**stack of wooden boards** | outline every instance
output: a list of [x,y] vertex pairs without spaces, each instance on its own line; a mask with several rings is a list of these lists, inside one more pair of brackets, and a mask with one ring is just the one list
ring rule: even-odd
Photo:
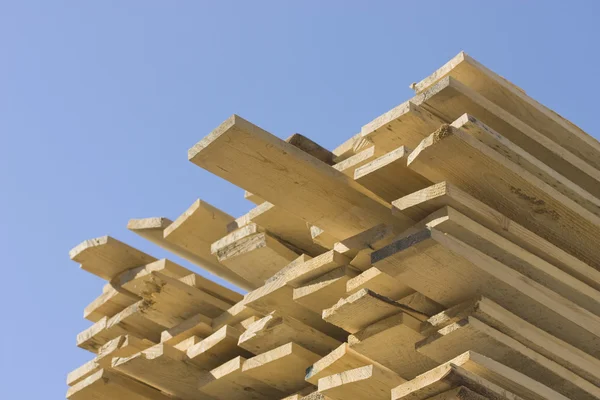
[[257,206],[237,219],[199,199],[177,219],[153,218],[129,221],[129,230],[249,292],[243,296],[166,259],[158,260],[109,236],[87,241],[72,249],[71,256],[83,269],[108,281],[100,296],[85,308],[84,317],[95,324],[77,336],[78,346],[95,353],[94,359],[68,375],[68,399],[287,399],[356,399],[591,400],[600,398],[600,143],[462,52],[428,78],[412,86],[417,96],[363,126],[360,132],[332,152],[298,134],[284,141],[235,115],[189,150],[190,161],[246,190],[245,197]]

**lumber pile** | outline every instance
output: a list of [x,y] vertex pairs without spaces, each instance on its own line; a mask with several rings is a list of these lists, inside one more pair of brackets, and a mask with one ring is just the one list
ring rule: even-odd
[[93,353],[93,359],[67,376],[69,400],[126,399],[297,400],[418,399],[600,400],[600,143],[467,55],[461,53],[429,77],[413,85],[416,96],[363,126],[360,132],[331,152],[298,133],[284,141],[234,114],[189,150],[189,161],[246,190],[244,197],[257,206],[237,219],[200,199],[173,221],[166,218],[131,220],[127,228],[157,245],[248,292],[243,296],[167,259],[157,259],[109,236],[88,240],[75,247],[69,256],[83,269],[107,281],[100,295],[83,310],[92,325],[77,336],[77,345]]

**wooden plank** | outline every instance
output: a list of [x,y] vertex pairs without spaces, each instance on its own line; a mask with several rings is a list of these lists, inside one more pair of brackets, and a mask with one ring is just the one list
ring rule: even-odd
[[434,360],[416,350],[414,345],[426,338],[421,333],[423,322],[405,313],[399,313],[379,321],[349,336],[348,341],[351,349],[387,367],[405,379],[410,379],[438,365]]
[[118,288],[108,285],[107,291],[105,291],[88,305],[84,310],[84,318],[93,322],[97,322],[105,316],[111,317],[124,309],[140,300],[139,296],[134,295],[126,290]]
[[372,360],[351,349],[348,343],[343,343],[333,350],[325,356],[321,358],[306,370],[305,380],[316,386],[318,383],[319,379],[345,371],[356,368],[376,363]]
[[446,182],[441,182],[430,187],[406,196],[394,202],[394,207],[400,210],[405,214],[416,220],[421,220],[444,206],[450,206],[475,221],[526,250],[554,265],[597,290],[600,290],[600,272],[514,221],[450,183]]
[[300,134],[296,133],[286,139],[286,142],[298,148],[308,154],[329,165],[334,165],[335,154],[326,149],[310,139]]
[[238,346],[256,354],[271,350],[292,341],[312,352],[320,355],[324,355],[328,353],[333,349],[340,345],[340,341],[329,336],[309,326],[294,318],[285,315],[279,312],[274,311],[249,326],[245,332],[239,337]]
[[189,348],[186,353],[190,362],[204,370],[210,370],[238,356],[247,357],[251,356],[251,354],[237,345],[241,332],[233,327],[226,325],[215,332],[198,343]]
[[428,400],[487,400],[488,398],[484,396],[480,395],[473,391],[463,386],[458,387],[428,398]]
[[335,237],[329,233],[318,227],[311,224],[310,229],[311,235],[313,242],[327,249],[332,249],[334,245],[339,239]]
[[460,129],[474,137],[524,169],[561,193],[596,215],[600,215],[600,200],[596,197],[578,186],[556,171],[511,142],[503,136],[474,117],[468,114],[463,114],[451,124],[455,128]]
[[596,168],[600,168],[600,145],[598,141],[570,122],[525,94],[524,91],[487,68],[462,51],[455,57],[432,75],[415,85],[415,90],[419,93],[427,89],[444,77],[449,76],[456,79],[516,117],[539,132]]
[[302,389],[309,385],[304,379],[306,369],[321,357],[318,355],[294,343],[289,343],[251,358],[244,363],[242,370],[246,375],[263,382],[287,394],[290,394]]
[[413,192],[420,190],[431,185],[429,180],[416,173],[407,167],[407,158],[411,151],[404,146],[401,146],[355,169],[354,174],[354,180],[386,201],[391,202]]
[[255,205],[259,205],[266,201],[265,200],[258,196],[248,191],[244,191],[244,198],[249,201],[255,204]]
[[399,302],[398,303],[427,316],[432,316],[444,310],[443,306],[422,294],[423,293],[415,292],[396,301]]
[[169,400],[170,397],[153,388],[119,374],[105,370],[100,370],[70,388],[67,392],[66,398],[70,400],[112,400],[116,399],[139,400]]
[[336,237],[343,238],[350,236],[383,222],[388,222],[396,226],[401,232],[412,222],[402,218],[391,219],[388,204],[364,188],[349,177],[269,133],[235,115],[190,149],[188,155],[190,161],[231,182],[300,217],[310,224],[315,225]]
[[445,362],[469,350],[473,351],[499,362],[540,382],[569,398],[594,400],[600,398],[600,388],[551,360],[528,348],[514,339],[492,328],[473,317],[469,317],[440,329],[433,335],[416,344],[417,351],[438,362]]
[[453,306],[478,294],[484,295],[525,319],[552,334],[593,355],[600,355],[600,318],[534,281],[453,237],[435,229],[426,229],[398,241],[372,254],[373,262],[376,267],[404,282],[435,301],[447,307]]
[[433,326],[430,331],[423,332],[424,335],[429,335],[444,327],[462,320],[471,316],[491,327],[518,341],[527,347],[552,360],[593,383],[600,386],[600,360],[580,350],[531,324],[486,298],[476,298],[476,299],[460,304],[430,318],[428,322]]
[[391,389],[406,381],[393,372],[375,365],[368,365],[319,379],[318,385],[319,391],[328,397],[335,400],[355,399],[358,400],[389,400]]
[[311,281],[337,268],[348,265],[351,262],[349,258],[333,250],[331,250],[314,258],[299,260],[275,276],[271,282],[278,284],[283,283],[293,287],[298,287]]
[[358,273],[355,269],[348,266],[343,266],[331,271],[293,290],[293,300],[301,304],[307,308],[317,313],[321,313],[324,309],[329,307],[336,303],[341,298],[346,296],[346,285],[349,279],[355,277]]
[[196,288],[227,304],[227,309],[243,299],[243,295],[218,284],[195,273],[190,273],[190,274],[178,279],[182,282],[188,285]]
[[310,230],[305,221],[279,207],[277,207],[268,202],[264,202],[229,224],[228,229],[232,231],[250,223],[254,223],[266,230],[270,234],[300,250],[304,253],[315,256],[327,250],[313,241]]
[[351,333],[357,332],[376,322],[393,315],[403,312],[409,313],[414,317],[421,320],[427,319],[427,316],[417,312],[390,299],[379,295],[366,289],[363,289],[341,300],[332,307],[327,309],[323,310],[322,318],[326,321],[335,325]]
[[245,297],[241,301],[237,303],[224,312],[218,317],[213,320],[212,326],[213,330],[217,330],[226,325],[235,326],[242,323],[242,322],[247,319],[255,316],[260,318],[266,314],[257,311],[247,306],[247,298]]
[[600,195],[598,184],[600,177],[600,171],[555,142],[542,134],[533,127],[528,125],[508,112],[450,76],[447,76],[422,93],[414,97],[411,101],[450,123],[465,113],[475,116],[497,132],[501,132],[503,136],[545,164],[551,166],[567,178],[580,187],[596,196]]
[[[525,399],[538,400],[565,400],[569,399],[544,385],[502,364],[475,352],[469,351],[426,373],[419,376],[413,380],[405,383],[392,390],[392,399],[425,399],[458,386],[465,386],[492,399],[515,398],[514,395],[519,396]],[[504,391],[509,391],[513,396],[500,394]]]
[[188,318],[179,324],[169,329],[165,330],[161,333],[161,342],[173,346],[190,337],[195,336],[201,337],[203,338],[210,335],[213,331],[212,326],[212,320],[208,317],[201,313],[195,315]]
[[371,291],[394,300],[398,300],[413,293],[413,289],[403,284],[391,276],[381,271],[375,267],[371,267],[357,276],[347,281],[346,286],[346,290],[348,294],[352,294],[363,289],[367,289]]
[[109,236],[104,236],[94,239],[86,240],[72,249],[69,254],[71,259],[76,262],[80,263],[81,269],[85,270],[108,281],[125,270],[143,265],[156,261],[156,258],[146,254],[120,241]]
[[198,336],[194,335],[189,337],[174,345],[172,346],[181,351],[187,352],[188,349],[203,340],[201,339],[204,339]]
[[390,152],[403,146],[414,149],[419,143],[423,139],[433,131],[439,127],[444,121],[433,114],[415,104],[414,102],[407,101],[373,120],[361,128],[361,139],[375,145],[376,148],[380,155]]
[[533,230],[546,239],[594,266],[600,267],[600,254],[595,251],[594,244],[600,232],[600,218],[579,205],[515,164],[464,132],[449,126],[442,126],[439,130],[428,137],[410,154],[408,162],[409,167],[433,181],[441,181],[448,180],[474,197],[486,203],[508,217]]
[[[194,246],[184,240],[180,242],[176,241],[177,235],[170,237],[170,241],[164,238],[164,233],[166,228],[174,223],[170,220],[163,218],[152,217],[154,218],[137,219],[133,219],[128,222],[127,228],[137,234],[164,249],[186,260],[239,287],[247,290],[252,288],[252,285],[235,274],[225,267],[219,264],[215,257],[211,255],[206,255],[205,244],[199,244],[199,248]],[[199,207],[194,205],[201,204],[197,202],[191,207],[192,215],[194,209],[199,209]]]
[[432,221],[428,222],[427,226],[448,234],[471,246],[476,248],[483,253],[497,260],[564,297],[572,301],[576,304],[595,314],[600,316],[600,292],[596,290],[542,259],[486,228],[450,207],[446,206],[434,214]]
[[212,370],[203,372],[199,382],[199,390],[214,399],[221,400],[270,400],[274,398],[280,398],[285,395],[276,389],[260,381],[250,377],[242,371],[242,367],[246,360],[242,357],[237,357]]
[[348,158],[333,165],[332,167],[350,177],[353,177],[356,169],[370,162],[376,158],[376,150],[374,146],[365,149]]
[[130,334],[147,339],[155,343],[159,342],[161,333],[164,327],[148,319],[144,314],[144,308],[143,301],[139,301],[125,309],[111,318],[105,317],[87,329],[77,335],[77,346],[95,353],[105,344],[109,341],[119,336]]

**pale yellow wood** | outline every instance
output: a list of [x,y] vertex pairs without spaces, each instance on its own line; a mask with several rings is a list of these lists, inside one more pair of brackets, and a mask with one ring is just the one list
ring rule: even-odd
[[323,310],[322,317],[324,320],[341,328],[348,332],[353,333],[357,332],[376,322],[393,315],[403,312],[409,313],[414,317],[421,320],[428,318],[424,315],[383,296],[377,294],[366,289],[361,290],[345,298],[339,300],[335,305],[330,308]]
[[486,298],[479,298],[458,305],[432,317],[428,321],[433,327],[423,332],[426,336],[433,334],[439,329],[472,316],[493,328],[518,341],[524,345],[576,373],[582,377],[600,386],[600,360],[582,351],[529,323],[490,300]]
[[356,169],[370,162],[376,158],[376,151],[375,146],[371,146],[344,160],[334,165],[332,167],[350,177],[354,176]]
[[[469,351],[426,373],[419,376],[413,380],[405,383],[392,390],[392,399],[425,399],[457,386],[466,386],[479,393],[496,396],[490,398],[502,398],[515,399],[514,395],[533,400],[567,400],[568,398],[540,383],[502,364],[475,352]],[[502,397],[503,390],[510,392],[513,396],[506,394]]]
[[600,145],[598,141],[570,122],[525,94],[525,92],[481,64],[462,51],[455,57],[432,75],[415,85],[415,90],[419,93],[427,89],[441,79],[447,76],[451,76],[504,109],[558,144],[597,168],[600,168]]
[[310,224],[315,225],[336,237],[343,238],[350,236],[383,222],[393,223],[401,232],[411,222],[401,218],[389,219],[390,211],[388,203],[362,187],[351,178],[256,126],[235,115],[227,120],[205,138],[188,151],[190,161],[243,188],[249,190],[270,202],[300,217]]
[[288,279],[291,273],[295,270],[297,266],[304,263],[312,258],[310,255],[302,254],[299,256],[279,271],[270,278],[265,282],[267,284],[272,282],[277,281]]
[[311,237],[313,242],[327,249],[332,249],[334,245],[339,239],[335,237],[329,233],[318,227],[313,225],[310,226]]
[[443,126],[439,130],[427,137],[409,156],[408,166],[433,181],[450,181],[457,186],[510,218],[527,227],[570,253],[595,266],[600,266],[600,253],[595,251],[596,238],[600,235],[600,218],[579,205],[525,170],[505,158],[465,132],[449,126]]
[[333,150],[333,154],[335,155],[335,161],[338,162],[342,161],[347,158],[351,156],[357,152],[358,147],[355,147],[355,145],[360,146],[359,143],[361,140],[361,132],[355,134]]
[[440,304],[427,297],[421,293],[415,292],[396,301],[399,302],[398,303],[427,316],[432,316],[442,311],[443,311],[444,307]]
[[259,354],[263,352],[268,351],[292,341],[305,348],[319,355],[325,355],[333,349],[340,345],[340,341],[329,336],[309,326],[294,318],[285,315],[279,312],[274,311],[261,319],[250,325],[247,329],[239,338],[238,345],[243,348],[255,354]]
[[111,371],[104,370],[100,370],[70,388],[67,392],[66,398],[70,400],[119,400],[123,399],[132,400],[168,400],[172,398],[155,389],[127,377]]
[[431,185],[429,180],[416,173],[407,167],[407,160],[408,156],[412,150],[408,149],[403,145],[358,168],[354,172],[354,180],[359,183],[388,202],[391,202],[415,191],[420,190]]
[[226,325],[235,326],[241,323],[247,319],[253,317],[260,317],[264,316],[268,312],[264,313],[259,312],[247,306],[248,301],[246,296],[242,300],[237,303],[224,312],[218,317],[213,320],[212,324],[212,328],[216,330]]
[[198,383],[198,386],[201,392],[206,394],[217,400],[270,400],[284,397],[285,395],[280,391],[260,381],[250,377],[242,371],[242,367],[246,359],[242,357],[237,357],[209,371],[203,372]]
[[525,346],[514,339],[492,328],[473,317],[469,317],[438,330],[435,334],[416,344],[417,351],[440,363],[445,362],[467,351],[473,351],[499,362],[540,382],[571,399],[583,399],[592,400],[600,398],[600,388],[551,360]]
[[470,246],[451,236],[435,229],[425,229],[420,232],[409,236],[373,253],[374,265],[381,270],[402,280],[419,292],[447,307],[452,306],[480,294],[484,295],[525,319],[550,333],[595,356],[600,355],[600,318],[570,301]]
[[168,344],[174,346],[183,341],[191,337],[196,336],[203,338],[210,335],[213,331],[212,326],[212,320],[208,317],[201,313],[195,315],[188,318],[179,324],[167,330],[164,330],[161,334],[161,343]]
[[263,382],[287,394],[295,392],[304,388],[310,384],[304,379],[306,369],[321,357],[320,356],[292,342],[276,348],[246,360],[243,366],[242,371],[247,375]]
[[69,252],[70,258],[74,261],[80,263],[82,269],[87,271],[106,280],[110,280],[125,270],[150,263],[157,259],[120,241],[109,236],[104,236],[99,238],[87,240],[78,245]]
[[318,360],[306,370],[305,380],[315,385],[317,385],[320,378],[336,374],[348,370],[372,364],[374,363],[374,361],[351,349],[348,343],[343,343],[323,357]]
[[[170,220],[165,218],[155,218],[133,219],[128,222],[127,228],[137,234],[164,249],[184,259],[241,288],[247,290],[253,288],[250,284],[235,274],[225,267],[219,264],[215,257],[206,253],[206,244],[202,243],[195,247],[183,236],[180,241],[178,235],[170,236],[171,241],[167,240],[164,236],[165,229],[174,223]],[[193,211],[195,205],[200,203],[196,202],[191,209]],[[185,224],[180,224],[180,226],[185,226]]]
[[556,266],[598,290],[600,290],[600,272],[519,224],[450,183],[446,182],[441,182],[430,187],[406,196],[394,202],[394,207],[416,220],[421,220],[446,205],[450,206],[475,221],[526,250]]
[[550,166],[543,163],[522,149],[511,142],[499,133],[495,131],[474,117],[468,114],[463,114],[451,124],[454,127],[468,133],[527,171],[594,214],[600,215],[600,199],[581,188],[556,171]]
[[405,313],[398,313],[375,323],[349,336],[348,341],[351,349],[389,368],[405,379],[412,379],[417,375],[435,367],[438,363],[415,350],[415,344],[426,338],[420,333],[423,322]]
[[185,399],[207,399],[198,389],[198,381],[202,373],[201,369],[186,360],[185,353],[165,344],[158,344],[130,357],[124,358],[113,358],[112,365],[114,369],[122,373],[173,396]]
[[349,266],[339,267],[293,290],[293,299],[307,308],[317,313],[321,313],[324,309],[329,307],[336,303],[339,299],[346,296],[346,285],[349,279],[357,276],[358,272]]
[[266,201],[265,200],[258,196],[248,191],[244,191],[244,198],[249,201],[255,204],[255,205],[259,205]]
[[445,206],[437,212],[426,225],[442,232],[447,233],[517,271],[595,314],[600,316],[600,292],[596,290],[540,258],[481,225],[449,206]]
[[381,271],[375,267],[371,267],[357,276],[347,281],[346,286],[346,290],[348,294],[352,294],[362,289],[367,289],[393,300],[398,300],[413,293],[414,290],[404,285],[393,277]]
[[315,142],[301,134],[295,133],[286,139],[286,142],[291,144],[296,147],[308,154],[329,165],[334,165],[335,154],[324,148]]
[[311,259],[299,260],[289,267],[282,271],[271,281],[277,283],[283,283],[294,287],[298,287],[311,281],[337,268],[348,265],[351,262],[349,258],[333,250],[329,251]]
[[189,337],[174,345],[172,346],[181,351],[187,352],[188,349],[203,340],[201,339],[204,339],[198,336],[194,335]]
[[142,338],[147,339],[155,343],[160,342],[161,331],[165,328],[145,317],[145,308],[143,300],[128,307],[111,318],[105,317],[87,329],[77,335],[77,346],[95,353],[105,344],[109,341],[119,336],[130,334]]
[[318,384],[319,392],[321,392],[331,399],[338,400],[354,399],[359,400],[388,400],[392,389],[405,381],[405,380],[390,370],[374,365],[370,365],[346,371],[331,376],[320,378]]
[[191,363],[205,370],[210,370],[238,356],[247,357],[252,356],[249,352],[241,348],[237,345],[241,332],[233,327],[226,325],[215,332],[198,343],[189,348],[186,353]]
[[314,256],[320,254],[327,249],[315,243],[312,238],[309,226],[301,219],[279,207],[277,207],[268,202],[264,202],[251,210],[246,214],[238,218],[233,222],[229,224],[228,229],[232,231],[253,222],[264,229],[270,234],[298,249],[304,253]]
[[428,400],[487,400],[488,398],[473,391],[463,386],[458,387],[428,398]]
[[118,288],[108,284],[107,289],[84,309],[84,318],[93,322],[97,322],[105,316],[111,317],[124,309],[140,300],[139,296],[134,295],[126,290]]
[[577,185],[596,196],[600,195],[600,189],[598,185],[600,177],[600,171],[563,147],[542,134],[533,126],[528,125],[521,120],[466,86],[454,78],[447,76],[425,91],[410,100],[450,123],[465,113],[476,116],[487,125],[545,164],[553,168]]
[[222,286],[217,283],[195,273],[191,273],[183,277],[179,278],[180,281],[191,286],[201,290],[202,291],[227,304],[228,308],[243,299],[243,295],[239,293]]

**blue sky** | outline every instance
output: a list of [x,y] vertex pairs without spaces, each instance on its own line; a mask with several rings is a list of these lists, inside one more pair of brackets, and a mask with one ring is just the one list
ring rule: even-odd
[[166,254],[125,230],[128,219],[162,215],[175,218],[199,197],[237,217],[251,208],[240,190],[187,162],[186,150],[234,112],[283,138],[298,131],[331,149],[359,130],[362,125],[412,96],[407,85],[424,77],[463,50],[597,137],[597,123],[600,1],[262,1],[106,0],[98,1],[0,0],[0,150],[0,208],[3,213],[0,229],[3,286],[0,291],[2,355],[0,365],[3,398],[34,399],[64,399],[66,373],[93,357],[75,346],[75,335],[91,324],[82,318],[82,309],[100,293],[103,282],[69,260],[68,251],[82,240],[109,234],[161,258]]

